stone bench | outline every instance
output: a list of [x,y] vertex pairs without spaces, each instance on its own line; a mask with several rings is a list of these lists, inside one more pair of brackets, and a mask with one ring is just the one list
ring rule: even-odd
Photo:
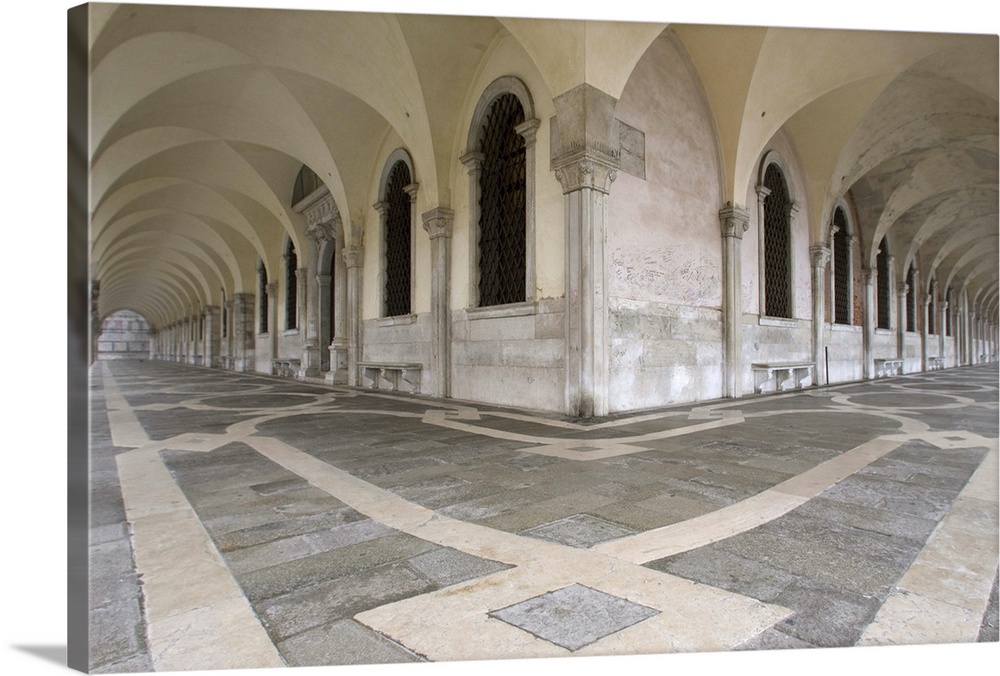
[[875,378],[887,377],[891,375],[902,375],[904,359],[888,358],[886,359],[874,359],[875,369]]
[[[754,382],[755,392],[762,393],[766,391],[784,391],[806,387],[814,384],[814,375],[815,363],[811,361],[794,362],[756,363],[750,365],[754,373]],[[773,382],[773,388],[768,384]]]
[[300,359],[272,359],[272,374],[278,376],[294,378],[299,370],[300,363]]
[[938,370],[944,368],[944,357],[928,357],[928,370]]
[[373,362],[359,362],[358,366],[361,371],[363,378],[370,381],[369,389],[381,389],[381,383],[383,379],[388,383],[390,391],[398,391],[400,387],[400,380],[408,384],[408,392],[414,394],[419,393],[420,380],[422,369],[421,363]]

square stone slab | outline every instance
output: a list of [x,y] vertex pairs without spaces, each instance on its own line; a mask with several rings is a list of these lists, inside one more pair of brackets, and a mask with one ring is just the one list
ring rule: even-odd
[[577,548],[589,548],[599,543],[635,534],[638,531],[586,514],[576,514],[568,517],[534,527],[522,532],[525,535]]
[[573,585],[541,595],[490,613],[490,617],[504,621],[537,637],[573,651],[658,614],[660,611],[578,584]]

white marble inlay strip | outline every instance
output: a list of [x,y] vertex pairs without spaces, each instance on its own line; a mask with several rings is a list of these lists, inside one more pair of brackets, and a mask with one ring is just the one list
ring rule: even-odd
[[[159,450],[170,442],[157,442],[116,456],[123,503],[130,528],[136,568],[141,580],[148,640],[154,670],[175,671],[195,669],[224,669],[286,666],[266,633],[195,512],[161,460]],[[110,372],[105,372],[105,386],[118,391]],[[122,397],[120,412],[132,413]],[[111,418],[112,435],[120,423]]]
[[443,516],[355,477],[275,438],[250,436],[243,440],[264,455],[355,509],[388,526],[442,546],[451,547],[470,554],[517,565],[511,569],[360,613],[354,618],[432,660],[457,660],[538,657],[564,655],[568,651],[488,616],[488,612],[573,584],[578,583],[660,610],[660,614],[589,645],[577,654],[616,654],[729,649],[789,616],[791,610],[645,568],[599,553],[517,535]]
[[904,645],[976,641],[997,570],[998,556],[998,458],[996,439],[991,449],[886,601],[859,640],[859,645]]
[[125,398],[121,392],[107,362],[101,362],[104,393],[113,446],[124,448],[137,448],[149,443],[150,439]]
[[870,441],[751,497],[710,513],[684,521],[598,545],[593,550],[640,564],[694,549],[728,538],[780,517],[899,446],[900,440],[879,438]]

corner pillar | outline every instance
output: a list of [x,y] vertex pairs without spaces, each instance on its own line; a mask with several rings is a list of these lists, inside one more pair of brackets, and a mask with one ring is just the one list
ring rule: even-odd
[[359,383],[358,362],[360,361],[362,345],[361,303],[362,297],[361,293],[363,256],[363,246],[352,244],[344,247],[343,252],[347,270],[347,380],[349,385],[356,387]]
[[816,384],[823,385],[827,383],[827,375],[824,367],[825,359],[824,325],[825,321],[825,276],[826,268],[831,256],[830,249],[822,245],[815,245],[810,247],[810,253],[812,268],[812,326],[813,360],[815,364]]
[[742,320],[743,308],[742,295],[741,246],[743,235],[749,228],[749,212],[745,209],[728,202],[719,212],[723,250],[723,291],[722,306],[724,362],[723,367],[723,397],[736,398],[742,396]]
[[450,252],[454,211],[439,207],[422,214],[423,226],[431,241],[431,300],[432,322],[432,372],[434,376],[434,393],[436,397],[445,398],[450,397],[450,367],[451,363],[450,318]]
[[877,278],[877,268],[867,268],[863,270],[864,280],[864,324],[863,371],[865,379],[875,379],[874,357],[875,313]]

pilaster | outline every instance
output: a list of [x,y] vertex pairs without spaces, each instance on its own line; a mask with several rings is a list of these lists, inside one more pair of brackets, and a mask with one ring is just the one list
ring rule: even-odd
[[451,369],[450,310],[450,255],[454,216],[454,212],[445,208],[439,207],[422,214],[423,226],[431,241],[431,298],[432,320],[432,372],[434,376],[434,395],[443,398],[450,396]]
[[344,246],[343,253],[347,269],[347,328],[348,338],[347,353],[348,385],[355,386],[359,385],[358,361],[360,361],[362,345],[361,336],[361,299],[362,270],[364,250],[362,246],[355,244]]
[[743,235],[749,228],[749,212],[745,209],[728,202],[719,212],[723,251],[723,297],[722,301],[723,323],[723,346],[724,350],[723,379],[724,386],[723,397],[737,398],[742,395],[741,379],[742,373],[742,297],[741,246]]
[[822,245],[814,245],[809,248],[812,268],[812,325],[813,360],[815,364],[816,384],[821,385],[826,384],[824,331],[825,309],[825,272],[831,257],[830,249]]

